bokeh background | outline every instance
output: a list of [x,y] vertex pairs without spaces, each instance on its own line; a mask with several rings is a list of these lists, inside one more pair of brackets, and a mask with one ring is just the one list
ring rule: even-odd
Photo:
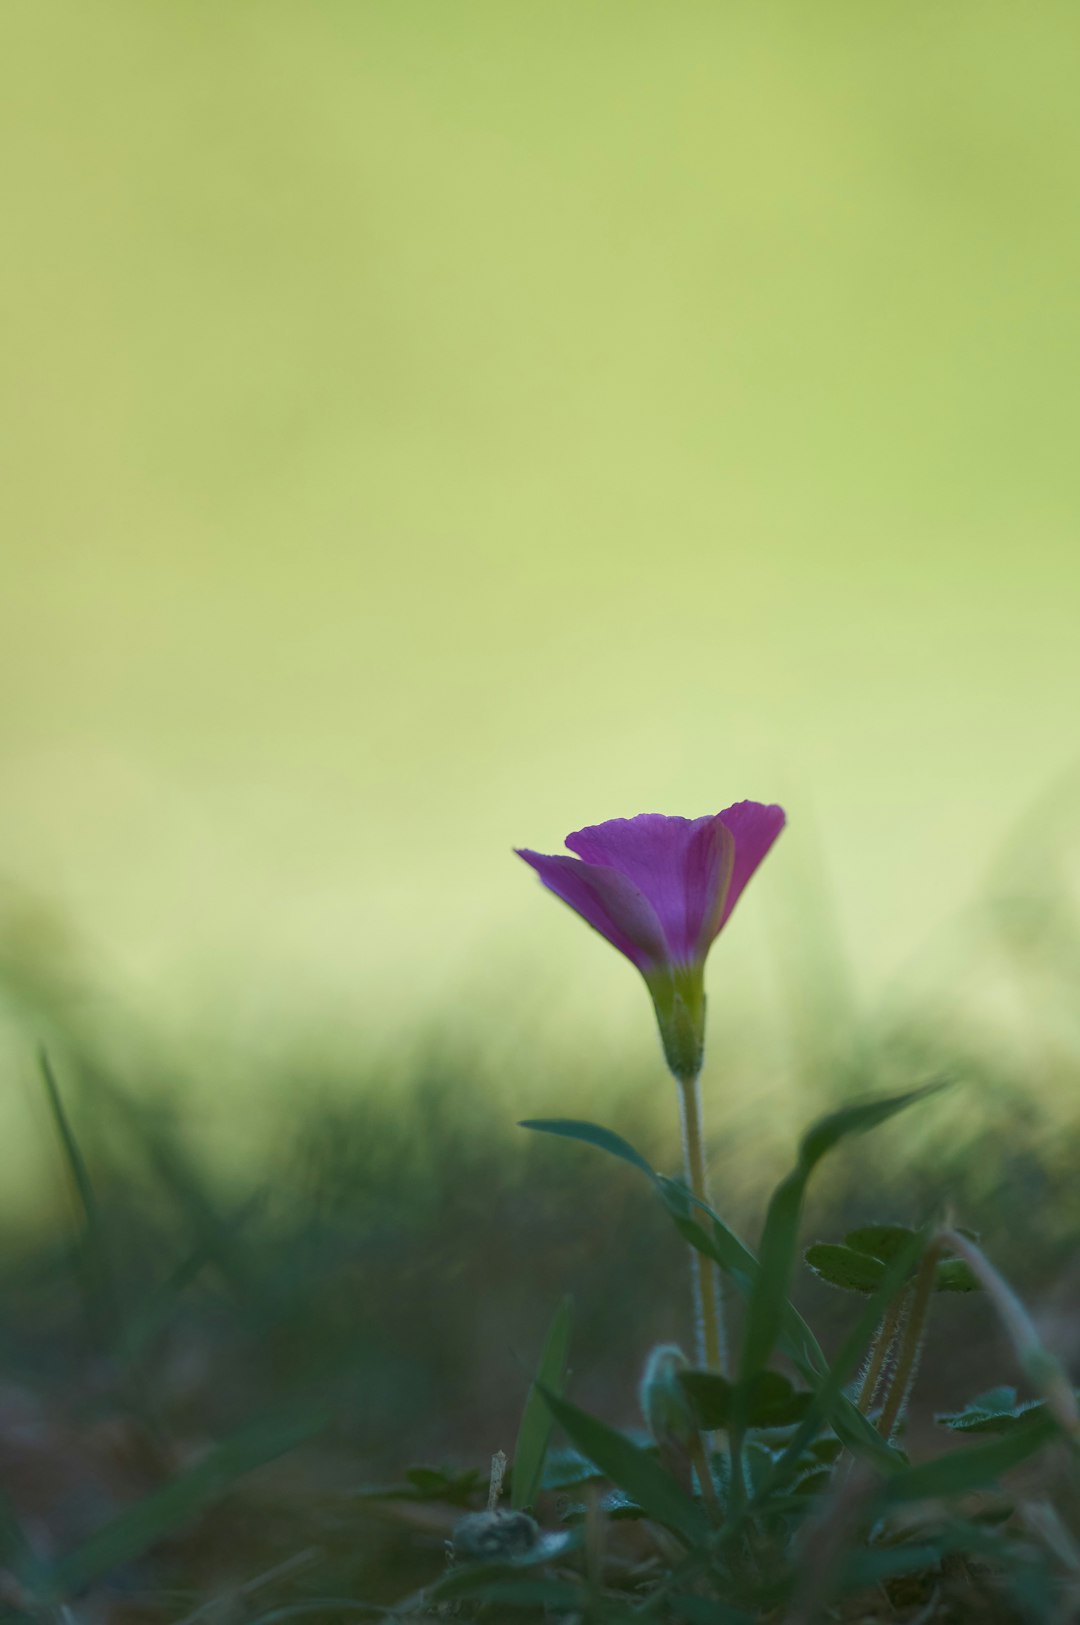
[[[581,1159],[512,1150],[514,1118],[574,1106],[674,1153],[669,1100],[644,995],[630,969],[543,893],[510,848],[557,850],[568,828],[645,809],[700,814],[746,796],[786,803],[791,825],[712,957],[709,1108],[732,1197],[757,1210],[759,1174],[789,1156],[798,1124],[842,1088],[950,1070],[966,1091],[925,1138],[1004,1234],[1068,1232],[1052,1193],[1076,1107],[1076,878],[1080,336],[1080,25],[1070,4],[737,5],[413,0],[158,4],[7,0],[0,23],[0,163],[4,206],[0,635],[0,861],[5,991],[2,1207],[10,1228],[49,1220],[61,1190],[33,1049],[47,1041],[80,1129],[107,1170],[116,1123],[139,1120],[174,1196],[212,1178],[224,1207],[265,1184],[298,1197],[296,1278],[311,1270],[310,1214],[354,1204],[335,1268],[370,1270],[412,1308],[368,1340],[385,1457],[405,1427],[443,1442],[499,1382],[519,1401],[504,1346],[541,1326],[567,1275],[623,1331],[638,1312],[602,1299],[623,1184],[589,1189],[592,1244],[566,1240],[548,1210],[585,1175]],[[405,1345],[438,1282],[473,1302],[489,1288],[498,1325],[460,1334],[450,1375]],[[257,1312],[295,1330],[299,1311],[267,1288]]]

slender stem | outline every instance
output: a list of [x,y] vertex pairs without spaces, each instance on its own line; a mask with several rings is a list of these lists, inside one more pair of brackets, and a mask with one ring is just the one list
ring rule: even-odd
[[[692,1248],[696,1333],[698,1356],[707,1368],[722,1372],[726,1365],[722,1306],[716,1269],[712,1261]],[[687,1178],[692,1194],[701,1202],[708,1203],[709,1199],[702,1130],[702,1119],[699,1077],[679,1078],[684,1154]]]
[[904,1287],[886,1309],[872,1343],[857,1401],[858,1409],[865,1414],[872,1407],[887,1357],[896,1337],[903,1310],[908,1298],[908,1289]]
[[937,1261],[941,1250],[941,1242],[934,1240],[923,1254],[912,1293],[911,1305],[879,1424],[879,1431],[886,1440],[890,1439],[909,1397],[917,1372],[924,1339],[929,1308],[935,1285]]
[[698,1433],[690,1446],[690,1457],[700,1483],[702,1496],[712,1515],[719,1521],[722,1516],[722,1511],[713,1476],[704,1439]]

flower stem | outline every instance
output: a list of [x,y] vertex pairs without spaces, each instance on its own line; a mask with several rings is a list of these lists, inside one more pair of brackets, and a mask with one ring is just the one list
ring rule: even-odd
[[894,1298],[883,1316],[872,1344],[857,1401],[858,1409],[865,1414],[871,1409],[884,1371],[886,1360],[896,1340],[908,1296],[908,1290],[905,1286]]
[[704,1439],[697,1433],[690,1448],[690,1456],[700,1484],[702,1496],[712,1516],[719,1522],[723,1515]]
[[879,1431],[886,1440],[890,1439],[905,1409],[917,1372],[924,1340],[928,1313],[935,1286],[936,1267],[941,1248],[941,1242],[933,1239],[924,1252],[912,1291],[910,1308],[879,1424]]
[[[721,1301],[717,1272],[712,1260],[692,1248],[697,1354],[706,1368],[723,1373],[726,1366],[726,1353]],[[692,1195],[704,1204],[709,1202],[703,1137],[699,1076],[679,1078],[684,1155],[687,1179]]]

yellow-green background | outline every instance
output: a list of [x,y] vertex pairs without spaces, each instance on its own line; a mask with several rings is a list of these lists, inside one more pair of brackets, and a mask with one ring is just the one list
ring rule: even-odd
[[551,850],[578,824],[649,809],[699,814],[745,796],[786,801],[792,824],[716,954],[714,994],[755,954],[766,982],[788,928],[827,905],[862,994],[872,1000],[978,890],[1011,828],[1069,768],[1076,750],[1080,355],[1080,22],[1071,3],[766,4],[436,0],[86,4],[6,0],[0,20],[2,595],[0,602],[0,859],[15,936],[66,921],[93,998],[177,1035],[263,1052],[311,1030],[389,1046],[448,1011],[508,1050],[526,988],[572,1044],[612,1031],[652,1044],[633,973],[565,915],[509,853],[516,842]]

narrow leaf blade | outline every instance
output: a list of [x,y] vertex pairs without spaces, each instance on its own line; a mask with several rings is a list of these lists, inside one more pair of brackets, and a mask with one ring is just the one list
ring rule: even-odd
[[940,1082],[902,1094],[854,1102],[816,1122],[803,1138],[796,1166],[777,1188],[770,1203],[759,1252],[760,1271],[750,1301],[740,1363],[740,1379],[744,1382],[764,1368],[778,1338],[795,1258],[799,1221],[808,1180],[820,1160],[844,1138],[867,1132],[944,1087]]
[[891,1477],[884,1488],[884,1498],[888,1505],[927,1499],[951,1498],[989,1487],[1003,1474],[1029,1458],[1055,1437],[1060,1437],[1060,1430],[1051,1416],[1040,1409],[1034,1412],[1031,1421],[985,1443],[951,1451],[929,1462],[905,1469]]
[[571,1300],[567,1296],[559,1305],[548,1331],[535,1382],[530,1388],[523,1411],[514,1456],[511,1486],[511,1505],[513,1510],[523,1510],[533,1505],[541,1483],[547,1449],[553,1425],[552,1413],[538,1390],[537,1384],[561,1396],[564,1386],[571,1331],[572,1311]]
[[187,1471],[132,1505],[55,1563],[46,1580],[47,1595],[58,1600],[74,1594],[100,1576],[136,1558],[226,1494],[237,1479],[308,1440],[326,1424],[325,1414],[278,1418],[252,1425],[227,1439]]
[[613,1131],[586,1121],[571,1119],[522,1120],[518,1126],[535,1131],[564,1137],[597,1147],[637,1168],[655,1182],[657,1176],[645,1158],[628,1142]]
[[634,1444],[622,1434],[546,1388],[539,1389],[556,1419],[576,1447],[599,1466],[610,1479],[641,1505],[649,1517],[680,1535],[691,1546],[703,1540],[709,1532],[708,1521],[699,1506],[667,1474],[652,1455]]

